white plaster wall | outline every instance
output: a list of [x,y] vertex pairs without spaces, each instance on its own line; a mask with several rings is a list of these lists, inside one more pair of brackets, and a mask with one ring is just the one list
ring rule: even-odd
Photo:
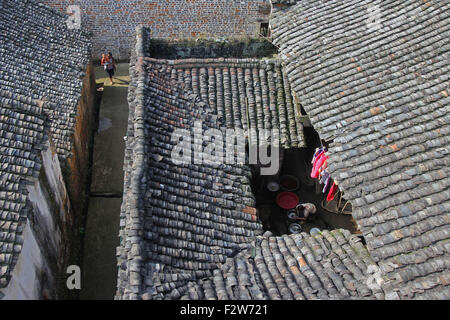
[[[28,198],[32,202],[34,210],[34,214],[37,215],[36,220],[38,220],[40,225],[46,230],[45,235],[48,242],[51,246],[53,255],[58,256],[61,250],[62,231],[55,220],[54,213],[51,212],[51,201],[44,192],[44,184],[40,181],[36,181],[35,185],[27,188],[29,192]],[[64,199],[68,198],[67,191],[64,182],[57,154],[52,152],[48,139],[45,145],[45,150],[41,153],[43,164],[41,170],[45,170],[45,174],[51,189],[46,191],[51,194],[59,209],[59,217],[64,225],[65,217]]]
[[[54,275],[45,256],[49,255],[53,257],[59,262],[61,247],[62,232],[52,212],[52,201],[45,192],[45,191],[46,185],[41,181],[37,179],[34,185],[27,186],[28,193],[28,199],[32,202],[35,225],[30,221],[27,222],[23,232],[23,246],[18,261],[13,270],[12,277],[7,288],[3,289],[4,300],[40,299],[42,296],[41,274],[45,273],[50,284],[54,283]],[[43,165],[41,170],[45,170],[45,174],[50,188],[47,192],[52,194],[53,202],[57,204],[58,212],[61,222],[65,222],[64,201],[67,197],[67,193],[61,171],[57,155],[52,153],[48,140],[45,147],[46,150],[41,153],[43,161]],[[45,249],[51,252],[43,252],[44,247],[40,247],[38,237],[45,240]]]
[[5,294],[4,300],[21,300],[40,299],[40,290],[39,275],[40,271],[48,269],[46,265],[41,251],[34,235],[30,227],[29,223],[27,223],[24,229],[23,234],[24,243],[17,263],[14,268],[11,279],[8,286],[4,289],[3,294]]
[[50,200],[46,198],[43,190],[43,186],[40,181],[36,181],[35,185],[26,187],[29,193],[28,198],[33,204],[34,213],[36,216],[35,220],[38,221],[40,227],[44,229],[45,236],[54,253],[58,252],[60,247],[61,237],[61,232],[57,226],[52,215],[51,210]]
[[41,152],[43,160],[43,166],[45,169],[46,176],[51,188],[56,201],[60,207],[60,217],[64,223],[65,222],[64,207],[64,199],[68,198],[68,196],[63,177],[59,161],[57,154],[51,151],[50,145],[47,140],[46,147],[46,151]]

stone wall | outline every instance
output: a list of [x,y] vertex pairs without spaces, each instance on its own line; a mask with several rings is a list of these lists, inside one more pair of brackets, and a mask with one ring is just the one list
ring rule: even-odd
[[277,48],[262,37],[257,39],[226,39],[222,41],[202,39],[198,40],[183,40],[175,41],[163,39],[151,39],[148,46],[149,56],[158,59],[194,59],[223,58],[258,58],[271,57],[277,53]]
[[79,5],[82,13],[82,24],[93,33],[93,54],[95,59],[100,59],[101,53],[111,51],[119,59],[129,59],[133,36],[136,25],[145,25],[150,27],[152,38],[184,38],[253,37],[258,35],[260,30],[260,24],[268,21],[271,6],[269,0],[128,0],[42,0],[42,2],[66,13],[68,5]]

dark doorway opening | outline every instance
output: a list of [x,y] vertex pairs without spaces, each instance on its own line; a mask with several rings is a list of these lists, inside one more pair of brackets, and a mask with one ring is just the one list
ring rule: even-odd
[[269,23],[261,23],[260,28],[260,35],[265,38],[270,37],[271,33],[270,32],[270,28]]

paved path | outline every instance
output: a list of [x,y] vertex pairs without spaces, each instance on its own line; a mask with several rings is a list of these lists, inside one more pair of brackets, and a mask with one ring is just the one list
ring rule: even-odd
[[129,63],[119,64],[113,86],[110,85],[110,81],[102,67],[97,67],[95,71],[98,84],[105,84],[100,109],[98,130],[95,137],[93,155],[93,164],[91,190],[84,244],[83,271],[82,287],[80,297],[82,299],[113,299],[116,290],[117,276],[116,248],[119,244],[119,219],[123,188],[123,164],[125,143],[123,138],[126,134],[128,115],[127,90],[130,79],[128,73]]

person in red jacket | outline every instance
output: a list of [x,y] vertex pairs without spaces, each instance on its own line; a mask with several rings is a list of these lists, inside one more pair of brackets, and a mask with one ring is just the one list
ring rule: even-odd
[[113,77],[115,73],[116,67],[115,59],[113,57],[112,53],[110,52],[109,51],[108,55],[102,55],[101,64],[105,69],[109,76],[111,83],[112,86],[113,84]]

